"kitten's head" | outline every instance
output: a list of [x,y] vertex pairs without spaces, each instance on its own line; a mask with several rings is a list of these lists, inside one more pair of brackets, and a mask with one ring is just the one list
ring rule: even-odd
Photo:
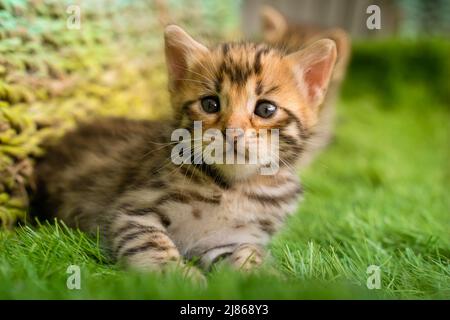
[[[266,152],[261,153],[257,164],[213,164],[216,170],[226,178],[232,180],[244,179],[260,172],[261,168],[275,162],[281,166],[293,166],[300,156],[309,131],[317,120],[318,107],[323,101],[336,58],[336,50],[334,42],[328,39],[320,40],[300,51],[288,54],[267,46],[248,43],[225,43],[215,47],[209,48],[196,41],[178,26],[170,25],[165,29],[165,48],[168,71],[170,96],[179,127],[193,129],[195,121],[202,121],[203,133],[207,130],[220,134],[225,146],[224,153],[230,152],[230,144],[244,145],[246,152],[256,144],[261,142],[260,138],[272,129],[276,136],[278,131],[278,142],[275,136],[268,134],[268,138],[263,141]],[[229,135],[225,137],[227,129],[237,129]],[[278,154],[272,151],[279,145]]]

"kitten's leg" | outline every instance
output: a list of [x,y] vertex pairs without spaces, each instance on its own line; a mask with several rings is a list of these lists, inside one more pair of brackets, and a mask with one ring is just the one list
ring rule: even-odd
[[150,211],[144,211],[140,208],[139,212],[146,212],[146,214],[136,215],[136,210],[123,211],[118,214],[110,226],[109,236],[111,248],[115,257],[129,268],[152,271],[164,271],[172,268],[177,268],[181,270],[185,276],[203,282],[204,278],[199,270],[184,263],[179,252],[158,215],[154,214]]

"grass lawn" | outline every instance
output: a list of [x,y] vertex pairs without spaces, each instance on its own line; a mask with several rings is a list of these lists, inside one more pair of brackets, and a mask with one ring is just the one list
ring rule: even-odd
[[[91,298],[169,299],[224,298],[239,299],[366,298],[450,298],[450,206],[448,194],[450,187],[449,153],[450,131],[450,108],[440,99],[435,98],[432,90],[405,80],[395,87],[394,99],[382,97],[382,92],[373,89],[351,96],[353,81],[347,84],[350,94],[345,94],[340,105],[336,139],[329,149],[320,156],[314,164],[301,174],[306,192],[301,208],[288,222],[284,231],[275,237],[270,247],[273,258],[257,273],[245,275],[220,267],[208,274],[208,284],[205,289],[185,281],[178,273],[163,275],[128,273],[109,263],[96,245],[96,241],[76,231],[54,226],[46,226],[36,229],[18,228],[13,232],[0,232],[0,298],[12,299],[23,298],[40,299]],[[68,290],[66,286],[66,268],[73,263],[81,267],[81,290]],[[381,271],[381,290],[369,290],[366,286],[368,275],[366,271],[369,265],[378,265]]]

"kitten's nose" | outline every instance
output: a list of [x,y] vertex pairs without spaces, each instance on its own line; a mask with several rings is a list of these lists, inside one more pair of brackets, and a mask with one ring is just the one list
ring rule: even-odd
[[237,128],[227,128],[225,134],[226,139],[230,145],[236,145],[237,141],[243,137],[245,133],[243,129]]

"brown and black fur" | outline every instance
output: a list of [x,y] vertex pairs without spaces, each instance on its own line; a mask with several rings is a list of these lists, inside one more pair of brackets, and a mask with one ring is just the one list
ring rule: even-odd
[[[179,27],[169,26],[166,30],[166,52],[169,74],[169,87],[174,115],[172,121],[138,121],[122,119],[99,119],[81,125],[48,149],[46,156],[38,162],[36,169],[37,190],[34,204],[40,214],[61,219],[68,225],[92,233],[99,231],[106,247],[114,258],[129,266],[158,271],[172,262],[182,266],[185,259],[198,258],[202,267],[209,268],[213,263],[222,258],[237,267],[246,269],[261,263],[265,254],[263,249],[273,234],[281,228],[287,216],[295,211],[302,191],[295,169],[295,164],[300,158],[310,130],[317,118],[313,104],[320,103],[320,98],[309,96],[309,77],[299,79],[304,63],[326,62],[324,79],[320,81],[319,94],[326,88],[335,58],[335,48],[331,41],[321,41],[307,50],[291,55],[267,46],[244,43],[228,43],[209,49],[196,42]],[[170,157],[174,142],[170,141],[172,131],[177,128],[191,128],[194,120],[202,120],[205,128],[215,128],[222,131],[227,128],[280,129],[280,169],[275,175],[260,175],[254,166],[240,165],[173,164]],[[261,99],[273,101],[280,107],[272,119],[259,119],[252,111],[252,104]],[[199,98],[214,94],[223,99],[223,110],[216,114],[207,114],[201,111]]]

